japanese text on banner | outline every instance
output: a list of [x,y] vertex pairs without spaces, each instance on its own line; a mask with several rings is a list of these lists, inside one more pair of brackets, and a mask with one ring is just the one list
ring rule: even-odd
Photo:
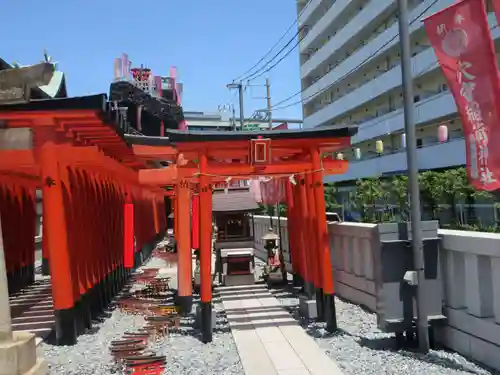
[[462,120],[463,129],[466,142],[467,168],[470,181],[475,188],[489,191],[498,189],[500,185],[495,175],[499,172],[498,163],[498,154],[489,148],[492,132],[498,133],[497,129],[499,122],[498,104],[500,97],[500,85],[497,75],[498,71],[493,43],[491,37],[484,0],[463,0],[431,16],[424,21],[429,38],[454,98]]

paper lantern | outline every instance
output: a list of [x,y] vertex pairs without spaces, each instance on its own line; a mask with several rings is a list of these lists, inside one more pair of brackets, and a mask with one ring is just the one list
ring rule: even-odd
[[354,155],[356,160],[360,160],[361,158],[361,152],[360,148],[355,148],[354,151]]
[[438,129],[438,138],[440,142],[444,142],[448,141],[448,127],[445,125],[440,125]]
[[401,148],[406,148],[406,135],[407,134],[403,133],[401,135]]
[[336,157],[337,160],[344,160],[344,154],[340,152],[339,152]]
[[384,148],[383,141],[379,140],[377,140],[375,144],[376,151],[378,154],[382,154],[384,150]]

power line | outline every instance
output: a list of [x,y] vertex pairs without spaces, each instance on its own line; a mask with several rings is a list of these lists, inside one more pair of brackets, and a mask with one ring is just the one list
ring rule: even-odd
[[[242,80],[241,77],[243,77],[253,70],[255,68],[270,55],[279,44],[284,40],[286,36],[292,29],[297,23],[301,16],[309,5],[310,5],[311,1],[312,0],[309,0],[299,14],[292,24],[289,27],[281,37],[271,48],[265,55],[261,57],[261,59],[250,68],[246,71],[234,79],[233,78],[233,82],[240,80]],[[269,63],[265,64],[266,65]]]
[[246,81],[250,82],[260,77],[271,70],[275,67],[289,55],[299,44],[303,38],[300,38],[291,49],[287,51],[285,55],[281,57],[278,61],[266,69],[266,67],[284,51],[295,39],[299,34],[302,29],[299,29],[295,35],[290,39],[284,47],[273,56],[267,63],[250,75],[242,79],[242,81]]
[[[396,112],[399,110],[395,110],[387,114],[391,114],[390,115],[371,124],[362,127],[363,130],[369,129],[387,121],[401,114],[401,112]],[[427,73],[440,64],[436,60],[425,67],[419,75],[421,76]],[[417,108],[426,103],[425,101],[420,101],[416,103],[415,104],[415,108]],[[496,25],[492,27],[491,26],[490,30],[493,30],[499,27],[500,27],[500,25]],[[449,91],[442,91],[434,96],[439,95],[445,93],[449,93]],[[459,117],[455,117],[454,119],[458,118]]]
[[[324,88],[313,94],[305,98],[299,100],[290,104],[280,107],[278,106],[288,101],[298,95],[302,94],[306,90],[302,90],[280,101],[273,106],[273,110],[278,110],[286,108],[300,104],[323,93],[341,81],[350,76],[357,71],[376,55],[384,48],[393,41],[399,37],[399,33],[391,38],[366,58],[360,63],[345,74]],[[419,19],[433,6],[439,1],[435,0],[430,4],[416,17],[410,22],[410,25]]]

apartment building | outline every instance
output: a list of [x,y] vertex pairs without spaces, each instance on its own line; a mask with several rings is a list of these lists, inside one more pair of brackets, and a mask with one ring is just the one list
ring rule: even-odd
[[[300,56],[304,128],[338,124],[358,124],[359,132],[352,140],[352,148],[343,150],[344,158],[350,161],[349,171],[344,175],[328,177],[327,182],[345,182],[341,185],[351,186],[355,179],[404,172],[407,168],[404,150],[404,128],[400,48],[398,34],[397,7],[396,0],[298,0],[297,5],[301,29]],[[456,0],[408,0],[409,5],[412,58],[411,64],[414,81],[414,95],[418,156],[418,167],[423,170],[465,165],[465,147],[461,124],[453,98],[449,91],[425,32],[423,18],[454,3]],[[500,42],[500,29],[490,6],[489,18],[495,43]],[[447,142],[438,142],[438,128],[441,124],[447,126],[449,138]],[[383,151],[377,148],[378,139],[383,142]]]

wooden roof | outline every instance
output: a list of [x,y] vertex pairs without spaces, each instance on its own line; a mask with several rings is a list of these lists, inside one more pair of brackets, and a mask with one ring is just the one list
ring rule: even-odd
[[348,125],[344,126],[327,126],[318,128],[302,129],[268,130],[256,132],[250,131],[187,131],[168,129],[166,132],[166,137],[150,137],[127,135],[126,138],[128,142],[132,144],[154,146],[170,146],[179,143],[206,142],[219,142],[246,141],[261,138],[266,138],[274,140],[289,140],[294,139],[298,140],[328,138],[339,138],[352,137],[357,133],[358,127],[354,125]]
[[243,191],[232,191],[229,189],[227,194],[223,191],[214,192],[213,197],[213,205],[212,209],[214,213],[221,212],[250,212],[254,211],[259,210],[259,206],[255,200],[253,194],[249,190]]
[[54,127],[60,139],[74,145],[98,146],[105,154],[114,158],[129,167],[144,167],[145,163],[137,159],[132,150],[124,140],[123,129],[119,128],[113,118],[115,114],[110,107],[105,94],[67,98],[33,100],[24,103],[8,104],[0,104],[0,121],[6,122],[8,128],[30,127],[36,130],[41,122],[45,126],[49,125]]

